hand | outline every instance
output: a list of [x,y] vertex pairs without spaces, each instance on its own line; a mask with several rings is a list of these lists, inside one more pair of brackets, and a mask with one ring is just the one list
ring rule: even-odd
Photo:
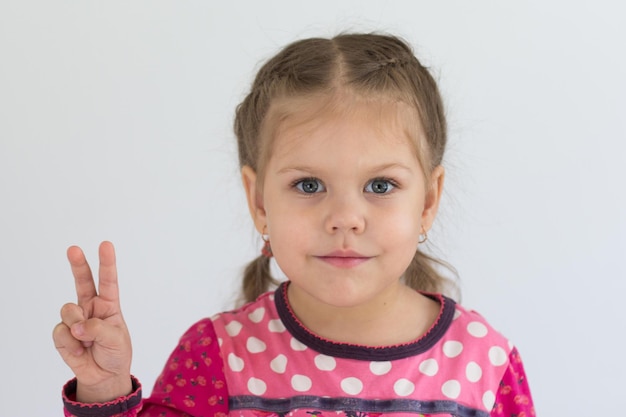
[[77,401],[88,403],[110,401],[121,396],[128,395],[132,390],[130,375],[130,368],[132,353],[132,347],[129,333],[121,312],[114,247],[111,242],[102,242],[99,249],[99,279],[97,292],[91,270],[81,249],[73,245],[67,251],[67,255],[75,281],[77,296],[77,304],[69,303],[63,306],[61,310],[62,322],[55,327],[53,334],[55,345],[63,359],[76,375],[77,381]]

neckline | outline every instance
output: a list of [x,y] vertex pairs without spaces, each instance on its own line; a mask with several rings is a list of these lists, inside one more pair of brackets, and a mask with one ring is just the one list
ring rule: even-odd
[[401,359],[420,354],[426,352],[436,344],[449,328],[454,316],[455,302],[451,299],[441,294],[421,293],[424,295],[440,303],[440,312],[434,323],[426,333],[414,341],[402,344],[376,347],[338,342],[323,338],[313,333],[302,324],[294,314],[287,297],[287,290],[289,281],[280,284],[275,293],[274,301],[279,316],[289,333],[300,342],[318,352],[329,356],[352,359],[376,361],[385,361]]

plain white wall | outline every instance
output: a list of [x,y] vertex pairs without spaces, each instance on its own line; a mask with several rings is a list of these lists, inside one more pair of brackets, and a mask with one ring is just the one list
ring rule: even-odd
[[260,245],[248,217],[239,180],[231,125],[234,106],[241,100],[260,62],[286,43],[301,37],[333,34],[342,30],[390,31],[407,38],[438,79],[448,108],[450,126],[447,189],[436,230],[429,235],[434,251],[452,263],[460,273],[464,304],[478,310],[517,344],[524,358],[540,416],[612,415],[625,390],[623,353],[626,234],[626,166],[624,9],[621,2],[371,1],[255,2],[160,1],[0,1],[0,297],[1,417],[61,416],[60,388],[71,375],[56,353],[50,336],[61,305],[74,299],[73,281],[65,257],[66,246],[79,243],[94,262],[99,241],[113,240],[118,252],[123,308],[134,339],[133,371],[149,390],[178,337],[195,320],[231,306],[243,263],[255,256]]

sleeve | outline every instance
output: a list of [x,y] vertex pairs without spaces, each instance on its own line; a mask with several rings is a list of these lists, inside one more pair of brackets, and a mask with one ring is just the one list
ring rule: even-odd
[[155,384],[150,398],[141,400],[141,387],[138,381],[134,380],[134,391],[130,395],[105,404],[83,404],[72,401],[73,389],[75,394],[75,381],[69,382],[64,391],[65,417],[72,417],[190,417],[194,416],[213,417],[225,417],[228,413],[228,393],[223,371],[223,363],[216,335],[210,319],[205,319],[195,324],[184,334],[175,350],[173,351]]
[[491,412],[491,417],[507,417],[511,416],[524,417],[533,417],[536,415],[528,383],[520,355],[516,349],[513,349],[509,356],[509,365],[500,383],[494,406]]
[[63,389],[63,393],[64,413],[65,417],[97,417],[104,416],[127,417],[135,417],[140,408],[141,402],[142,388],[140,383],[135,377],[131,377],[133,392],[127,396],[121,397],[113,401],[102,403],[90,404],[77,402],[75,399],[76,395],[77,382],[75,378],[68,382]]
[[144,408],[140,414],[141,417],[171,417],[184,416],[225,417],[228,413],[228,393],[223,370],[223,362],[220,352],[219,344],[212,323],[208,318],[197,323],[189,329],[181,339],[178,346],[170,356],[165,367],[155,383],[151,396],[144,403]]

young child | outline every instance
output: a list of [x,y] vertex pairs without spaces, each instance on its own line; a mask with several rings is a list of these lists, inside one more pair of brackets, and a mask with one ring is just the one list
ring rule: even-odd
[[[81,249],[71,246],[68,256],[76,282],[78,303],[65,305],[54,333],[55,346],[77,377],[64,387],[65,416],[191,416],[198,417],[335,416],[358,417],[386,415],[439,416],[534,416],[534,411],[520,356],[515,348],[477,313],[465,309],[443,294],[448,287],[439,272],[441,264],[418,249],[433,224],[442,192],[444,173],[441,163],[446,142],[445,114],[435,81],[403,41],[388,35],[346,34],[329,39],[306,39],[287,46],[261,68],[248,95],[237,108],[235,124],[243,182],[252,219],[265,244],[260,255],[245,270],[243,290],[247,305],[195,323],[183,336],[167,362],[149,398],[142,400],[140,382],[130,375],[131,347],[129,334],[120,311],[114,251],[110,242],[101,244],[98,291]],[[288,280],[278,285],[270,275],[269,260],[273,256]]]

